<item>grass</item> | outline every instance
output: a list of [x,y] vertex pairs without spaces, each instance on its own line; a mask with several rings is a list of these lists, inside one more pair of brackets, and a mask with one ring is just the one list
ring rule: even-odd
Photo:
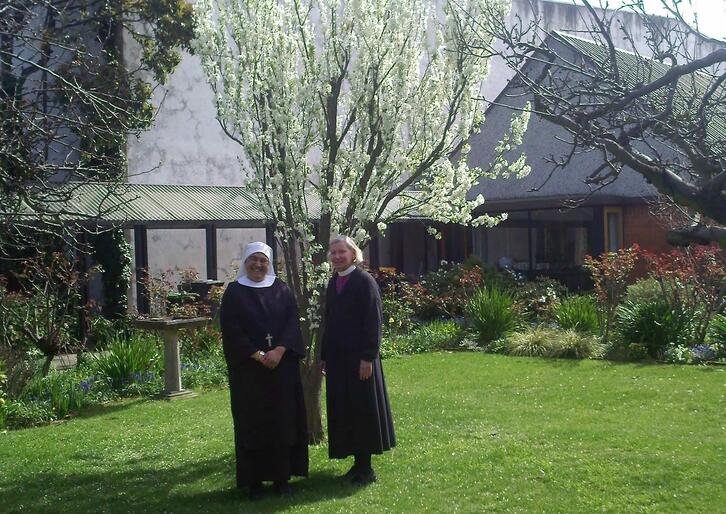
[[365,489],[356,489],[335,478],[346,470],[350,462],[329,461],[324,446],[311,448],[311,477],[294,483],[295,493],[288,499],[270,497],[252,505],[232,489],[234,483],[232,437],[227,391],[219,390],[175,402],[136,400],[101,408],[62,424],[0,434],[0,492],[5,512],[284,512],[726,512],[726,466],[726,371],[722,368],[689,367],[523,358],[468,353],[426,354],[384,362],[400,446],[382,457],[373,457],[380,481]]

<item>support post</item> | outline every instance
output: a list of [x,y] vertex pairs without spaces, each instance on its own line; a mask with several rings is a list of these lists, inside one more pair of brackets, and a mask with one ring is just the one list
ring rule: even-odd
[[379,244],[380,234],[378,234],[372,238],[369,245],[369,264],[372,269],[378,269],[380,260],[379,257]]
[[424,268],[424,273],[427,273],[429,270],[429,262],[428,253],[429,249],[428,246],[429,235],[424,226],[423,245]]
[[397,256],[396,262],[399,273],[404,273],[405,260],[404,241],[404,232],[405,222],[401,222],[395,225],[396,229],[396,258]]
[[530,277],[534,277],[534,254],[532,232],[533,228],[532,223],[532,211],[528,209],[527,214],[527,225],[528,247],[528,266]]
[[[88,279],[81,281],[80,291],[81,299],[81,304],[78,310],[78,315],[80,330],[81,344],[81,348],[85,350],[88,339],[88,314],[87,309],[89,301],[89,288]],[[86,251],[88,250],[88,243],[86,230],[83,227],[78,232],[77,239],[79,244],[76,250],[76,262],[79,272],[84,276],[88,271],[88,267]]]
[[134,225],[134,232],[135,273],[136,278],[137,310],[140,314],[149,314],[149,297],[146,285],[145,277],[148,272],[148,251],[147,228],[143,225]]
[[206,278],[212,280],[217,280],[217,269],[218,265],[217,258],[217,240],[216,227],[214,223],[205,225],[206,245]]
[[266,223],[265,226],[266,244],[272,248],[273,256],[273,262],[276,266],[278,262],[278,250],[277,245],[275,241],[275,237],[274,232],[275,232],[273,223]]

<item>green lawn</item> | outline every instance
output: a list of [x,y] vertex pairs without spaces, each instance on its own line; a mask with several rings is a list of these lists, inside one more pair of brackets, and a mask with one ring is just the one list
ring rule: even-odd
[[726,369],[531,359],[469,353],[423,355],[384,361],[400,446],[382,457],[373,458],[380,482],[359,490],[336,479],[350,463],[328,460],[325,446],[311,448],[311,477],[294,483],[295,492],[289,499],[267,498],[252,505],[234,491],[232,434],[227,390],[205,393],[196,398],[174,402],[139,400],[102,408],[63,424],[0,434],[0,512],[275,512],[453,512],[726,512]]

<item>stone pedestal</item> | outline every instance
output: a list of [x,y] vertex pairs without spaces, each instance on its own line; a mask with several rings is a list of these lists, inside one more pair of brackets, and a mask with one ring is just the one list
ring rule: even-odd
[[140,329],[161,332],[164,343],[164,366],[165,388],[160,398],[169,400],[197,396],[191,391],[183,389],[181,378],[181,368],[178,333],[182,329],[198,327],[208,324],[210,319],[206,318],[172,319],[166,318],[134,319],[134,326]]

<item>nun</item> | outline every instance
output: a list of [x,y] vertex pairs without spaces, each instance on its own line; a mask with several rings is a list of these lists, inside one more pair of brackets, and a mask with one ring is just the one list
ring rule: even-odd
[[304,400],[299,368],[299,361],[305,354],[299,323],[298,308],[289,287],[274,275],[271,247],[261,242],[247,244],[242,257],[238,279],[227,286],[221,303],[220,316],[224,352],[228,368],[236,457],[236,484],[239,489],[247,488],[251,500],[258,499],[263,493],[263,482],[272,482],[275,494],[290,493],[289,481],[292,476],[308,476],[308,442]]
[[330,242],[329,257],[335,273],[327,286],[324,329],[321,348],[321,369],[326,376],[326,397],[329,445],[329,457],[336,460],[354,456],[353,466],[344,476],[355,484],[366,485],[377,480],[371,461],[372,454],[380,454],[396,445],[392,416],[379,353],[382,321],[380,292],[377,284],[371,275],[357,266],[362,260],[362,251],[349,236],[338,236]]

